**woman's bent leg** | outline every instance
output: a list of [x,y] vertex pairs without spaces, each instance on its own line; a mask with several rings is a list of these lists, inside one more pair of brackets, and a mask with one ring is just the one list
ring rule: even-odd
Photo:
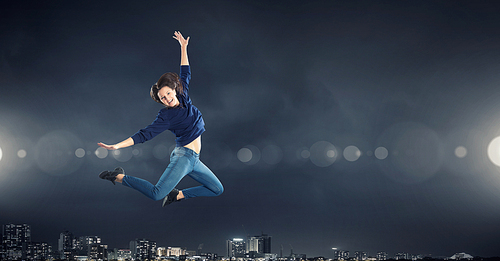
[[208,197],[217,196],[223,193],[223,186],[219,180],[211,170],[205,165],[201,161],[197,160],[197,161],[192,172],[187,175],[192,178],[198,182],[202,184],[202,186],[195,187],[182,190],[185,199],[203,196]]
[[186,174],[192,171],[193,159],[176,148],[172,153],[168,167],[166,169],[158,181],[156,185],[153,185],[149,182],[143,179],[130,176],[125,176],[123,179],[123,185],[130,187],[140,192],[146,196],[154,200],[161,200],[174,188]]

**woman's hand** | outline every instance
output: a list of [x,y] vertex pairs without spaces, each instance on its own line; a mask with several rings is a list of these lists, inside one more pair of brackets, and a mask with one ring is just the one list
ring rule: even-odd
[[101,142],[98,143],[99,146],[108,150],[115,150],[120,149],[115,145],[108,145]]
[[98,143],[99,146],[104,148],[108,150],[115,150],[128,147],[134,145],[134,142],[132,138],[130,137],[120,142],[112,145],[108,145],[101,142]]
[[179,31],[175,31],[174,34],[173,38],[177,40],[178,40],[178,41],[182,47],[184,47],[188,45],[190,37],[186,37],[188,38],[186,40]]
[[174,34],[173,38],[177,40],[180,43],[181,47],[181,66],[184,65],[189,65],[189,61],[187,53],[187,46],[189,42],[190,37],[186,37],[188,38],[186,40],[179,31],[175,31]]

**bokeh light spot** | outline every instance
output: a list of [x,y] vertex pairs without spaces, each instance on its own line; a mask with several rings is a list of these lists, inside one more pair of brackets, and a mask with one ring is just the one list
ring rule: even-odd
[[343,154],[344,158],[348,161],[356,161],[361,155],[361,151],[355,146],[349,146],[344,149]]
[[129,147],[128,148],[124,148],[119,150],[116,150],[113,152],[113,156],[117,161],[122,162],[126,162],[130,160],[133,156],[133,149]]
[[2,158],[3,157],[3,153],[1,147],[0,150],[0,162]]
[[336,160],[338,154],[336,149],[334,145],[333,146],[330,142],[324,141],[320,141],[313,144],[310,149],[310,159],[312,163],[319,167],[326,167],[334,163]]
[[379,147],[375,149],[374,154],[377,159],[382,160],[388,157],[389,154],[387,149],[384,147]]
[[409,122],[401,122],[393,125],[388,129],[383,132],[378,141],[379,144],[387,144],[386,147],[389,148],[394,156],[390,160],[377,162],[384,174],[395,181],[408,184],[420,183],[430,178],[436,174],[442,164],[444,156],[444,149],[441,141],[437,133],[421,123]]
[[283,152],[282,151],[278,146],[272,145],[267,145],[262,151],[262,157],[264,161],[265,162],[271,165],[277,164],[278,163],[282,160],[283,156]]
[[302,157],[304,159],[308,159],[310,156],[311,155],[309,150],[305,149],[303,150],[301,150],[300,153],[300,157]]
[[153,149],[153,156],[157,159],[162,160],[168,157],[169,155],[169,150],[167,146],[163,144],[157,144]]
[[17,156],[20,158],[25,158],[27,156],[27,152],[23,149],[21,149],[17,152]]
[[237,157],[240,161],[244,163],[249,162],[252,158],[252,153],[250,149],[246,148],[241,148],[237,153]]
[[489,143],[487,153],[489,158],[495,165],[500,166],[500,136],[495,138]]
[[73,157],[75,148],[79,147],[81,143],[77,137],[73,133],[63,130],[56,130],[45,135],[36,143],[34,157],[41,170],[50,175],[61,176],[70,174],[78,170],[83,161],[78,161]]
[[261,157],[261,153],[259,149],[255,146],[252,145],[248,145],[238,151],[237,156],[240,161],[249,165],[253,165],[259,162],[259,161]]
[[82,148],[78,148],[75,152],[75,156],[79,158],[83,158],[84,157],[86,153],[84,149]]
[[462,146],[458,146],[455,150],[454,152],[456,157],[460,158],[464,158],[467,154],[467,150],[466,148]]
[[108,150],[104,148],[100,147],[96,149],[95,154],[98,158],[103,159],[107,157],[108,155]]

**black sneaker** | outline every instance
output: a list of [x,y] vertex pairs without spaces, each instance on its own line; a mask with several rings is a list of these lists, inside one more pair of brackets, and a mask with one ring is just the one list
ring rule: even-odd
[[164,199],[162,204],[162,208],[163,207],[179,200],[177,200],[177,195],[178,195],[180,191],[178,189],[174,188]]
[[114,169],[115,170],[111,172],[109,171],[104,171],[99,174],[99,178],[108,180],[112,182],[115,185],[116,176],[120,174],[125,174],[125,173],[123,169],[124,168],[118,167]]

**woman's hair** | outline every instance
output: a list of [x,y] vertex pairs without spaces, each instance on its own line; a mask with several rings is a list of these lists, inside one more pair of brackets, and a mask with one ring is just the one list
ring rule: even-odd
[[157,82],[151,87],[150,94],[151,98],[155,101],[161,104],[163,104],[158,96],[158,91],[164,87],[168,87],[176,91],[177,95],[183,95],[184,91],[184,87],[180,80],[179,76],[175,73],[171,72],[166,72],[168,73],[163,74]]

